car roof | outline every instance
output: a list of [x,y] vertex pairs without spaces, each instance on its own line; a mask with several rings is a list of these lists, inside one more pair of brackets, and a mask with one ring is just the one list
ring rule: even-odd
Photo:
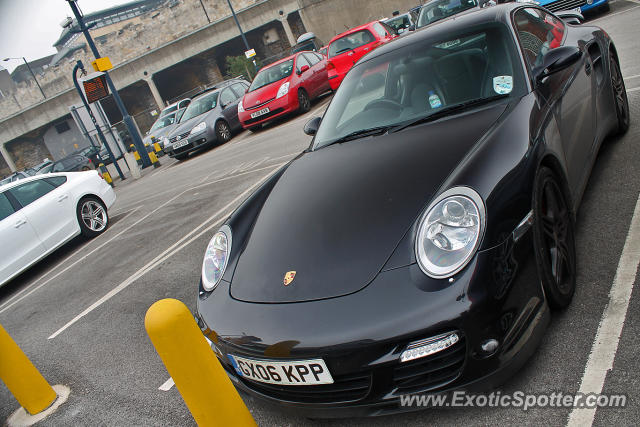
[[230,79],[219,82],[207,87],[201,91],[192,96],[192,100],[198,97],[207,93],[225,88],[234,83],[241,82],[245,81],[243,77],[235,77]]
[[0,186],[0,192],[7,190],[14,187],[14,186],[44,178],[48,177],[57,176],[64,176],[68,177],[70,173],[84,173],[82,172],[55,172],[57,173],[52,173],[30,176],[28,176],[22,179],[6,184]]
[[336,40],[346,35],[357,32],[364,29],[368,29],[369,27],[375,23],[380,22],[379,20],[375,20],[368,23],[352,28],[337,35],[332,38],[328,44],[330,44]]
[[379,56],[384,55],[399,48],[421,42],[423,40],[441,36],[445,36],[452,31],[461,31],[472,26],[495,22],[508,23],[511,12],[515,9],[525,7],[536,7],[531,3],[505,3],[483,8],[473,8],[458,14],[453,15],[420,28],[405,37],[397,38],[388,43],[383,44],[362,58],[358,63],[362,63]]

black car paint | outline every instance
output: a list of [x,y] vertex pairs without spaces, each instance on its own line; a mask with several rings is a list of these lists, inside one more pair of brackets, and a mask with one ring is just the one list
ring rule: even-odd
[[[601,142],[616,128],[615,107],[610,83],[608,55],[616,53],[608,36],[596,27],[568,25],[564,43],[579,46],[584,56],[571,66],[540,81],[528,80],[532,91],[521,98],[461,114],[472,120],[493,111],[491,126],[473,123],[483,129],[475,138],[447,138],[446,149],[459,159],[430,163],[421,177],[398,166],[390,176],[377,150],[394,160],[416,167],[416,160],[392,152],[419,148],[411,141],[440,129],[456,136],[460,131],[459,116],[420,125],[390,136],[378,136],[321,149],[316,153],[304,153],[278,171],[235,211],[228,221],[234,235],[227,269],[218,287],[207,293],[200,284],[197,310],[203,331],[222,352],[250,357],[296,360],[323,357],[334,378],[352,373],[367,372],[369,385],[364,397],[351,402],[329,397],[321,403],[308,397],[328,387],[316,386],[297,397],[294,390],[286,397],[287,385],[276,388],[239,378],[224,356],[220,360],[237,387],[287,408],[303,410],[307,416],[338,417],[353,415],[377,415],[407,410],[397,405],[398,394],[496,386],[520,367],[535,350],[550,318],[533,257],[532,239],[522,222],[531,211],[532,188],[536,172],[542,165],[551,168],[559,176],[575,215]],[[305,213],[309,227],[316,218],[334,218],[336,204],[314,205],[318,212],[299,208],[297,204],[312,203],[323,183],[338,178],[363,178],[363,167],[371,168],[371,185],[380,184],[381,178],[373,174],[379,169],[383,178],[406,184],[415,178],[425,188],[421,199],[416,188],[382,186],[380,204],[393,201],[406,210],[399,221],[408,226],[402,234],[398,228],[386,240],[400,239],[390,254],[364,239],[350,249],[356,257],[386,259],[379,271],[356,278],[361,281],[344,292],[299,291],[319,276],[329,288],[333,285],[326,271],[338,267],[319,258],[309,272],[300,269],[293,286],[302,302],[285,302],[280,292],[284,273],[298,267],[285,268],[292,253],[286,245],[302,250],[294,235],[286,236],[287,228],[265,232],[263,222],[277,215],[270,198],[277,196],[285,228],[288,212]],[[480,249],[464,269],[450,279],[429,279],[415,261],[415,239],[420,213],[438,193],[456,186],[472,186],[486,202],[488,223]],[[398,356],[409,342],[451,331],[461,332],[466,356],[457,375],[440,384],[401,390],[393,375],[399,367]],[[271,250],[280,276],[267,277],[274,291],[266,291],[261,302],[239,301],[238,294],[247,300],[259,300],[249,288],[238,290],[236,280],[256,280],[258,273],[243,258],[249,254],[252,262],[257,260],[251,239],[259,233],[271,240]],[[383,46],[360,61],[394,48],[394,43],[412,43],[430,32],[492,19],[508,23],[515,9],[532,5],[505,5],[440,22]],[[355,198],[338,197],[343,209],[334,226],[349,231],[353,220],[378,225]],[[341,154],[354,161],[350,171],[328,167],[325,179],[314,172],[315,165],[309,163],[306,169],[317,182],[305,181],[296,169],[310,159],[339,161]],[[580,124],[565,117],[576,105],[592,108],[593,128],[579,129]],[[492,337],[501,343],[495,355],[484,355],[479,344]],[[570,86],[584,81],[587,67],[591,66],[590,95]],[[594,42],[601,53],[602,79],[597,76],[593,59]],[[576,131],[584,132],[581,139],[566,139]],[[292,203],[285,202],[283,188],[294,198]],[[400,204],[404,197],[414,198],[414,204]],[[301,178],[298,189],[291,181],[292,177]],[[320,197],[327,203],[331,188]],[[352,257],[345,257],[344,263],[355,262]]]

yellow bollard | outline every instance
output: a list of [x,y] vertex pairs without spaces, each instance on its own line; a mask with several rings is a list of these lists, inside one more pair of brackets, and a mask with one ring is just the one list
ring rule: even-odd
[[161,165],[154,151],[150,151],[148,154],[149,157],[154,168],[161,166]]
[[163,299],[153,304],[145,315],[145,327],[151,340],[191,413],[199,426],[256,426],[255,422],[202,333],[189,310],[182,302],[174,299]]
[[133,153],[134,157],[135,161],[136,159],[137,164],[141,166],[142,165],[142,161],[140,156],[136,149],[135,148],[134,144],[131,144],[130,147]]
[[105,181],[111,186],[114,187],[113,181],[108,170],[104,164],[105,163],[100,163],[99,166],[100,172]]
[[155,142],[154,144],[153,142],[153,146],[156,153],[161,151],[161,148],[159,143]]
[[10,391],[22,407],[32,415],[36,414],[46,409],[55,401],[57,396],[54,390],[2,326],[0,324],[0,377]]

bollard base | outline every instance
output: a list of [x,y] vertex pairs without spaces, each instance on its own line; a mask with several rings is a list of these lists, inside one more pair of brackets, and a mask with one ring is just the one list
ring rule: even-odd
[[70,393],[70,389],[63,385],[54,385],[52,387],[56,393],[57,397],[51,405],[46,409],[34,415],[29,414],[22,406],[7,418],[5,425],[9,427],[25,427],[30,426],[44,419],[49,415],[55,412],[61,404],[67,401]]

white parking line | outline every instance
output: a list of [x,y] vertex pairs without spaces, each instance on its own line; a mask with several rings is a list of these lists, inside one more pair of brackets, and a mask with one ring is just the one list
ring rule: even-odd
[[[605,20],[612,17],[616,16],[620,14],[627,13],[633,10],[640,8],[640,6],[635,6],[628,9],[608,14],[598,18],[588,22],[591,23],[597,23],[598,21]],[[631,1],[634,3],[639,3],[636,1]],[[630,1],[632,0],[628,0],[626,1]]]
[[[53,339],[91,312],[128,287],[138,279],[176,253],[216,226],[218,222],[227,217],[231,213],[230,209],[237,203],[242,200],[255,189],[269,178],[275,171],[266,175],[228,203],[200,224],[190,232],[177,241],[128,278],[91,305],[58,330],[48,337],[49,340]],[[201,231],[196,233],[197,230],[207,225],[209,223],[213,223]]]
[[173,379],[170,376],[169,379],[162,384],[158,389],[162,391],[168,391],[172,388],[175,383]]
[[636,92],[636,91],[640,90],[640,87],[635,87],[637,88],[627,89],[626,92],[629,93]]
[[[579,393],[601,393],[608,371],[612,369],[620,338],[624,324],[640,260],[640,196],[637,201],[625,243],[610,293],[608,303],[603,313],[582,379]],[[571,411],[567,425],[573,427],[592,426],[597,409],[576,408]]]
[[[14,295],[0,306],[0,314],[4,312],[14,305],[62,274],[71,268],[87,258],[92,254],[99,250],[118,237],[124,232],[139,222],[139,221],[120,232],[95,248],[82,257],[54,275],[50,277],[44,282],[37,286],[33,287],[33,286],[75,255],[80,251],[85,249],[85,246],[79,248],[61,262],[38,278],[29,286]],[[136,212],[139,208],[135,208],[130,211],[123,219]]]

